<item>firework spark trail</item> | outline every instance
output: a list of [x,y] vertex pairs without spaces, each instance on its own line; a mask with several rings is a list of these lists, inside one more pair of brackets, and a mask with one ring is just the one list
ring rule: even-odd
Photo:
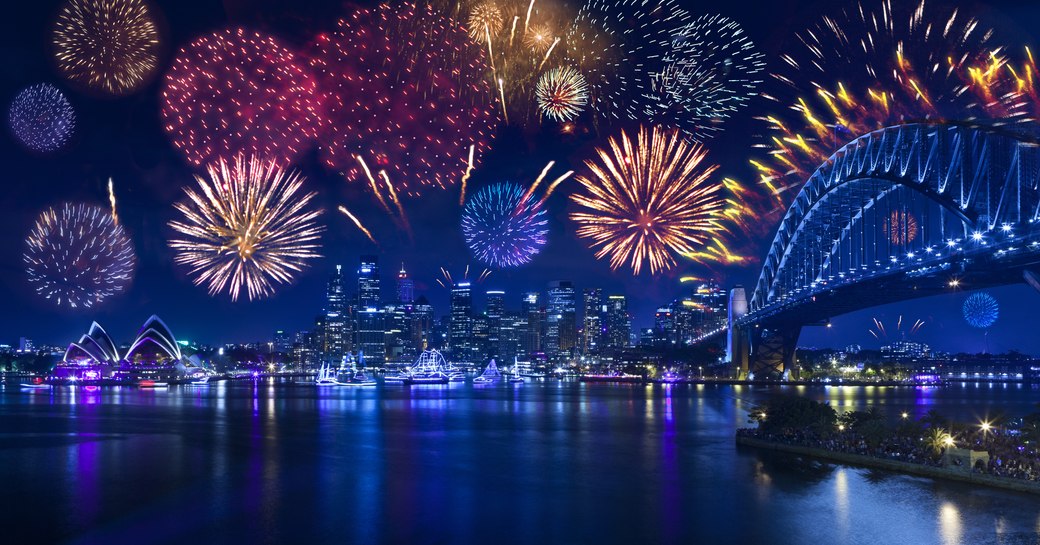
[[108,181],[108,192],[109,200],[111,208],[111,213],[114,223],[118,226],[119,221],[117,213],[116,204],[116,198],[114,192],[113,179],[110,177]]
[[369,230],[361,223],[359,219],[344,206],[340,205],[337,209],[348,217],[363,234],[372,242],[378,246],[378,243]]
[[470,177],[474,167],[473,161],[474,157],[474,145],[470,145],[466,168],[461,180],[460,185],[461,185],[459,201],[461,207],[464,203],[466,193],[467,183]]
[[707,152],[702,146],[686,144],[677,131],[642,127],[633,140],[622,130],[620,138],[610,138],[607,149],[597,149],[596,158],[585,161],[589,172],[575,177],[585,191],[571,195],[571,201],[582,209],[569,215],[578,226],[578,237],[588,239],[597,259],[607,258],[613,270],[627,265],[637,276],[647,263],[653,275],[676,266],[675,255],[705,260],[716,259],[734,262],[738,257],[730,253],[720,239],[728,230],[726,185],[709,181],[717,166],[701,166]]
[[[899,334],[903,340],[912,335],[917,333],[925,324],[924,320],[918,318],[908,329],[904,330],[903,327],[904,320],[902,315],[899,315],[896,321],[893,334]],[[882,319],[873,316],[872,320],[873,326],[867,330],[875,339],[882,340],[888,338],[889,332]]]
[[558,186],[564,181],[574,174],[573,170],[568,171],[556,179],[552,182],[551,182],[542,198],[538,201],[538,206],[542,206],[548,199]]
[[542,170],[539,175],[523,196],[523,200],[527,200],[530,199],[545,177],[549,171],[553,166],[556,162],[551,160],[547,164]]
[[531,0],[526,13],[524,29],[525,34],[527,33],[531,17],[531,14],[534,6],[535,0]]
[[124,230],[104,208],[89,205],[66,203],[59,207],[50,208],[41,213],[27,238],[23,261],[29,281],[38,294],[64,308],[90,308],[106,299],[127,289],[133,277],[136,259],[132,242]]
[[67,0],[61,8],[51,34],[58,69],[68,79],[77,84],[112,95],[121,96],[134,92],[148,82],[158,69],[158,57],[161,47],[158,26],[146,0]]
[[288,173],[273,160],[263,161],[255,157],[248,159],[239,155],[232,164],[223,160],[207,168],[207,177],[197,176],[198,189],[185,188],[187,200],[174,205],[181,217],[168,223],[182,238],[171,239],[168,244],[176,252],[174,263],[187,266],[197,285],[206,284],[211,296],[226,291],[234,302],[241,292],[244,288],[250,300],[273,296],[276,284],[289,283],[308,266],[309,260],[319,257],[320,238],[323,228],[316,222],[322,210],[308,208],[317,193],[301,194],[304,179],[296,173]]

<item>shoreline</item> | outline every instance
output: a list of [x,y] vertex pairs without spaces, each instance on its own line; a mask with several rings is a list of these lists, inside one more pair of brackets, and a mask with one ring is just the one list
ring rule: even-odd
[[781,443],[748,437],[736,436],[736,445],[740,446],[807,456],[855,466],[859,466],[936,479],[950,480],[998,488],[1036,495],[1040,495],[1040,482],[1030,481],[969,472],[964,472],[950,469],[856,454],[832,451],[811,447]]

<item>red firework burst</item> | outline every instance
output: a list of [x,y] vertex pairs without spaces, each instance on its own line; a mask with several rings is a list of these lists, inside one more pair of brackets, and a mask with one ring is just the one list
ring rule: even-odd
[[179,51],[165,80],[161,113],[165,128],[175,146],[184,152],[189,161],[197,165],[209,164],[242,154],[251,155],[285,164],[313,142],[317,135],[320,116],[320,97],[315,79],[306,66],[293,51],[271,36],[238,28],[221,31],[201,37]]
[[470,165],[470,156],[476,162],[488,148],[498,117],[494,92],[485,77],[488,70],[483,50],[467,36],[465,29],[425,6],[404,5],[391,7],[385,4],[373,9],[363,9],[339,21],[336,31],[316,37],[310,62],[323,87],[326,108],[322,157],[327,166],[345,172],[350,180],[369,181],[377,192],[376,183],[389,185],[391,193],[418,195],[424,187],[445,188],[458,182]]

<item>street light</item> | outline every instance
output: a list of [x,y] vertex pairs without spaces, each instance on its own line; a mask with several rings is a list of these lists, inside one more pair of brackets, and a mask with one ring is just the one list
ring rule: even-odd
[[839,424],[838,428],[840,432],[841,431],[844,431],[845,427],[843,424]]
[[954,441],[952,437],[948,435],[943,439],[943,444],[948,447],[952,447],[954,445]]
[[989,432],[991,428],[991,424],[987,421],[983,421],[980,425],[981,430],[985,433]]
[[908,413],[904,411],[904,412],[901,413],[901,416],[904,420],[908,418]]

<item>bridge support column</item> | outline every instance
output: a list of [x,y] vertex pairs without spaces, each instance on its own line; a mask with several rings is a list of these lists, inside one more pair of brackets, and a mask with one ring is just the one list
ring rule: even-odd
[[776,328],[756,328],[751,336],[751,351],[749,360],[749,370],[755,379],[797,379],[799,370],[797,365],[796,354],[797,343],[801,332],[801,325]]
[[1023,272],[1023,278],[1026,283],[1040,293],[1040,275],[1035,271],[1026,268]]
[[748,308],[745,289],[738,285],[731,290],[728,305],[727,352],[727,360],[733,367],[735,377],[742,380],[747,377],[749,370],[749,360],[750,348],[749,337],[747,329],[737,326],[736,322],[747,314]]

